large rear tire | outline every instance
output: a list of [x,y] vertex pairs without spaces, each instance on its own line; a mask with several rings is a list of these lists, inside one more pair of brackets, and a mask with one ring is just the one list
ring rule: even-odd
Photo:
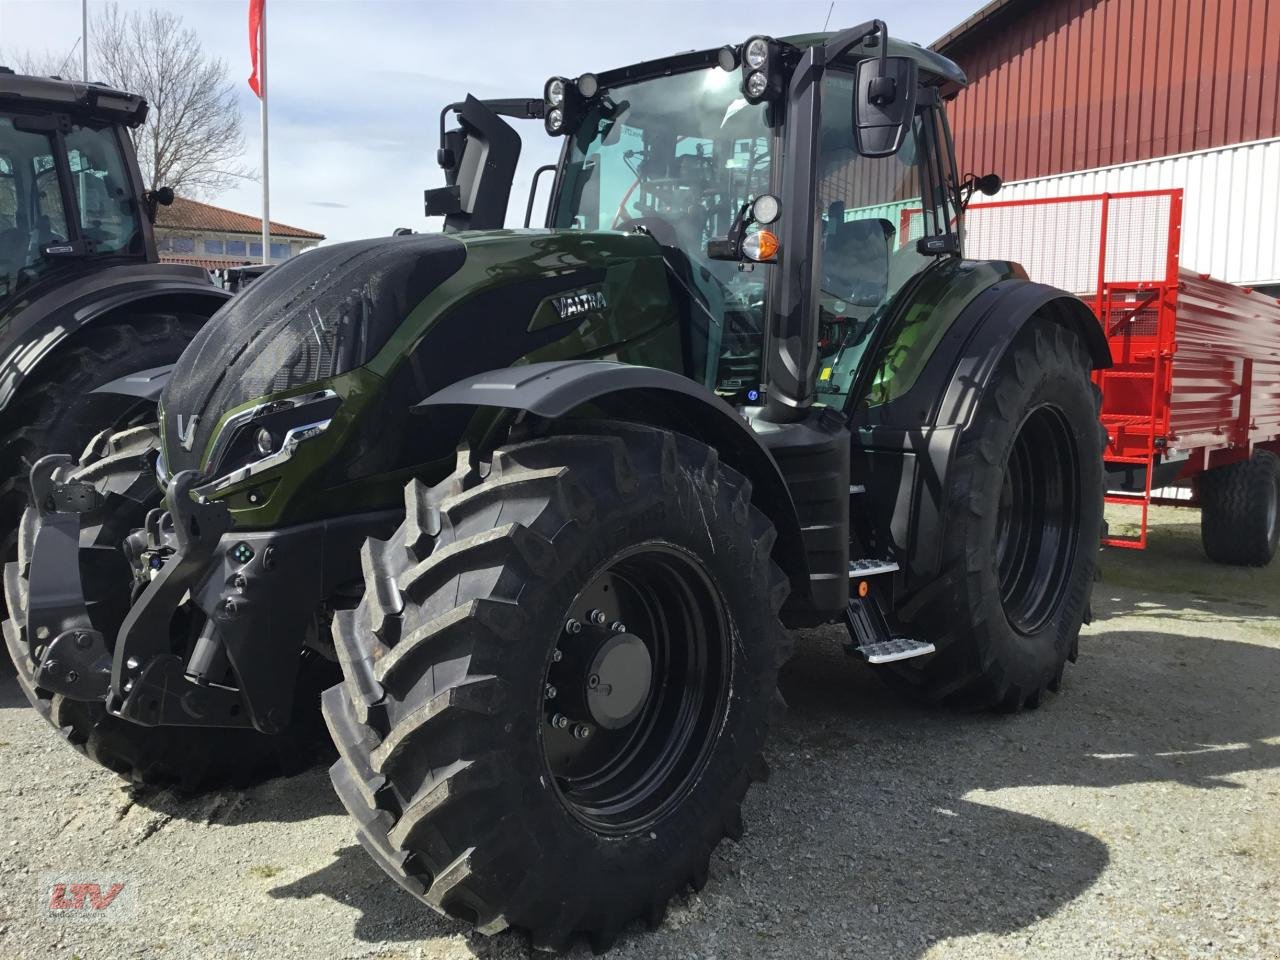
[[461,459],[458,471],[433,490],[412,482],[406,492],[407,522],[388,542],[370,540],[364,549],[365,599],[356,611],[337,620],[337,640],[346,682],[324,694],[324,712],[341,756],[330,775],[368,853],[400,884],[435,909],[492,933],[509,926],[529,931],[537,947],[562,950],[580,933],[602,950],[635,918],[658,924],[670,898],[688,884],[701,888],[716,844],[742,832],[740,804],[752,776],[763,776],[762,746],[788,639],[777,615],[789,586],[770,556],[775,531],[751,503],[750,483],[720,463],[715,451],[687,437],[629,424],[573,422],[560,431],[498,449],[483,481]]
[[[4,566],[4,592],[11,617],[0,625],[20,686],[30,703],[76,751],[137,785],[172,786],[191,792],[227,785],[245,786],[271,777],[301,772],[329,753],[319,712],[320,692],[339,676],[335,665],[312,651],[305,652],[300,665],[291,721],[281,733],[270,737],[256,731],[192,727],[143,727],[108,714],[103,703],[73,700],[37,686],[37,666],[25,628],[29,592],[28,571],[37,522],[36,509],[28,507],[20,525],[16,559]],[[141,502],[115,494],[108,495],[99,510],[82,518],[80,557],[91,619],[110,639],[127,609],[132,578],[120,547],[126,535],[141,525],[147,510],[159,504],[158,490],[153,499]],[[139,470],[156,441],[154,429],[140,428],[97,442],[86,451],[76,476],[106,490],[138,489]]]
[[1202,545],[1207,557],[1217,563],[1242,566],[1267,566],[1274,557],[1280,540],[1280,456],[1265,450],[1256,450],[1250,460],[1207,471],[1200,479]]
[[964,429],[949,477],[942,548],[945,573],[909,627],[914,635],[935,642],[936,654],[888,666],[885,676],[919,696],[962,708],[995,708],[1009,711],[1038,706],[1046,689],[1058,690],[1066,662],[1077,657],[1079,633],[1089,604],[1103,517],[1103,432],[1099,424],[1099,394],[1090,379],[1091,362],[1078,336],[1056,323],[1036,317],[1018,333],[985,388],[971,422]]

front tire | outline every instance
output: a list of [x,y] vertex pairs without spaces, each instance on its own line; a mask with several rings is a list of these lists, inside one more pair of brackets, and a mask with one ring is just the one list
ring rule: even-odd
[[942,578],[908,630],[935,643],[935,655],[888,666],[885,676],[920,697],[961,708],[994,708],[1009,711],[1038,706],[1046,690],[1058,690],[1066,662],[1077,657],[1079,632],[1087,612],[1103,522],[1103,431],[1099,423],[1099,393],[1090,380],[1091,364],[1080,338],[1060,325],[1036,316],[1018,333],[985,388],[971,422],[964,428],[949,476],[944,518]]
[[491,933],[509,926],[528,930],[536,946],[563,950],[578,933],[603,950],[632,919],[660,922],[669,899],[688,884],[701,888],[716,844],[741,832],[740,804],[752,775],[763,776],[762,745],[788,640],[777,615],[789,586],[770,558],[774,529],[750,503],[750,483],[720,463],[713,450],[689,438],[640,426],[575,422],[570,433],[553,433],[498,449],[483,481],[466,464],[434,490],[413,481],[406,491],[407,522],[389,541],[368,541],[364,551],[366,599],[336,625],[345,683],[325,693],[323,710],[342,758],[330,770],[336,790],[357,821],[360,842],[392,877],[430,906]]
[[[253,730],[201,727],[141,726],[108,714],[103,702],[74,700],[42,688],[35,682],[39,666],[26,632],[26,613],[29,603],[29,570],[38,517],[35,507],[28,507],[21,521],[15,560],[3,566],[3,586],[10,616],[0,626],[19,684],[31,705],[76,751],[138,786],[172,786],[189,793],[225,786],[244,786],[276,776],[299,773],[330,753],[319,717],[320,691],[335,679],[336,666],[311,650],[301,657],[291,720],[279,734],[269,736]],[[81,517],[80,560],[91,618],[113,647],[115,632],[127,611],[133,578],[120,547],[125,537],[142,523],[148,510],[160,504],[159,492],[140,501],[119,494],[124,490],[136,491],[154,485],[144,473],[158,439],[153,428],[141,427],[107,438],[99,438],[86,450],[75,476],[109,492],[99,510]]]

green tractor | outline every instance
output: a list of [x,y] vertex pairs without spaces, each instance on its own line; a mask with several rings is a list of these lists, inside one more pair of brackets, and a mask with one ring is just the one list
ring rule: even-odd
[[149,108],[144,98],[99,84],[20,75],[0,65],[0,561],[11,559],[20,518],[28,501],[27,476],[34,462],[47,451],[80,450],[98,431],[155,422],[157,398],[169,369],[200,327],[231,296],[213,285],[207,272],[196,266],[160,263],[152,230],[157,207],[173,201],[172,190],[146,190],[129,133],[145,121]]
[[[330,774],[365,849],[399,884],[433,908],[489,932],[523,928],[540,948],[562,949],[580,934],[604,950],[630,921],[660,922],[671,896],[705,882],[713,848],[742,832],[741,799],[766,768],[761,755],[791,628],[845,621],[849,649],[909,694],[963,708],[1032,708],[1060,684],[1086,618],[1102,519],[1102,436],[1090,370],[1109,361],[1101,330],[1081,301],[1029,280],[1017,264],[963,259],[963,206],[974,189],[996,189],[995,178],[958,178],[943,104],[966,80],[950,60],[890,39],[879,20],[837,33],[747,42],[548,83],[540,100],[463,100],[444,111],[440,155],[448,186],[427,193],[427,213],[445,216],[445,232],[331,245],[270,271],[221,311],[184,353],[162,395],[159,428],[98,437],[79,464],[57,455],[37,463],[17,561],[6,569],[7,639],[30,701],[88,756],[136,780],[199,786],[278,772],[305,752],[323,684],[323,714],[340,755]],[[502,116],[535,119],[563,141],[544,229],[503,230],[520,140]]]

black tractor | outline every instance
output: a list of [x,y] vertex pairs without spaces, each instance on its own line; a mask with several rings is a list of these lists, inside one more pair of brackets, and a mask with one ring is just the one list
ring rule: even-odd
[[[742,832],[741,803],[751,781],[765,775],[763,748],[792,627],[844,622],[849,650],[910,695],[961,708],[1029,709],[1060,685],[1087,613],[1102,519],[1102,436],[1091,372],[1110,358],[1095,316],[1075,297],[1030,281],[1018,264],[964,259],[963,206],[996,179],[958,177],[943,104],[966,80],[954,62],[889,37],[878,20],[839,33],[745,42],[547,83],[539,98],[454,103],[441,123],[447,185],[426,197],[446,231],[333,245],[273,268],[221,311],[184,353],[162,395],[159,425],[100,438],[80,460],[52,455],[34,466],[18,561],[6,567],[7,639],[29,699],[76,747],[134,780],[202,785],[280,767],[313,715],[316,666],[341,673],[322,706],[339,757],[330,774],[365,849],[392,878],[429,906],[490,932],[514,926],[552,950],[585,935],[601,950],[631,921],[660,922],[671,896],[704,883],[715,845]],[[503,229],[521,141],[502,116],[536,120],[563,143],[543,229]]]
[[168,370],[203,323],[229,298],[199,267],[159,263],[151,225],[158,205],[173,200],[168,190],[145,190],[128,130],[143,123],[149,106],[140,97],[99,85],[18,75],[0,66],[0,545],[5,559],[11,558],[19,518],[28,501],[27,478],[32,464],[48,451],[81,451],[96,433],[155,421],[155,402]]

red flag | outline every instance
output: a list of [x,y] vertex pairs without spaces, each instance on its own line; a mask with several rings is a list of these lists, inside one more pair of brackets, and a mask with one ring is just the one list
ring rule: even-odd
[[260,67],[260,52],[262,41],[262,27],[264,0],[249,0],[249,41],[252,70],[248,83],[253,92],[261,99],[262,93],[259,71]]

